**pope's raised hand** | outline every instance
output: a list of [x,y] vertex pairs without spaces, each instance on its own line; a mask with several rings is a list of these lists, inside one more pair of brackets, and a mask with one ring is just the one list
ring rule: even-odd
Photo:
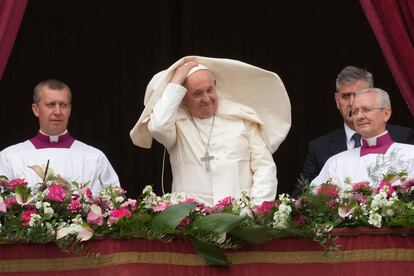
[[170,81],[172,83],[178,84],[182,85],[185,81],[190,70],[194,67],[198,65],[196,62],[190,61],[191,62],[187,62],[184,64],[175,69],[174,73]]

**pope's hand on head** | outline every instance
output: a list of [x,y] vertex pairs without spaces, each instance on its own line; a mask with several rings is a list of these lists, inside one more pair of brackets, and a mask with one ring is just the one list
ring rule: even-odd
[[190,70],[194,67],[198,65],[196,62],[190,61],[191,62],[187,62],[175,69],[174,73],[170,81],[170,83],[173,83],[182,85],[185,81]]

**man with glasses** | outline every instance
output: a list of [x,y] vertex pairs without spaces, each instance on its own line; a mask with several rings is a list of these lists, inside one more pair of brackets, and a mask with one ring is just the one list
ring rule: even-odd
[[[355,130],[350,113],[350,107],[356,91],[373,87],[373,77],[371,73],[364,69],[352,66],[346,66],[338,75],[336,81],[336,86],[335,99],[336,105],[343,119],[344,123],[343,127],[335,130],[310,142],[307,155],[302,172],[303,177],[310,182],[319,174],[326,161],[332,156],[336,154],[361,145],[360,135]],[[388,124],[386,128],[394,141],[403,143],[414,144],[414,133],[413,129]],[[298,183],[292,196],[296,197],[302,194],[302,185]]]
[[393,140],[386,128],[386,123],[390,119],[392,111],[388,93],[381,89],[377,88],[369,88],[355,93],[351,108],[351,120],[355,129],[362,137],[362,142],[361,147],[348,150],[333,156],[326,162],[319,175],[312,181],[311,188],[315,188],[326,182],[330,179],[341,188],[346,187],[347,183],[368,182],[372,187],[376,188],[383,179],[383,176],[392,173],[398,173],[404,171],[408,172],[408,178],[414,178],[414,145],[398,143]]

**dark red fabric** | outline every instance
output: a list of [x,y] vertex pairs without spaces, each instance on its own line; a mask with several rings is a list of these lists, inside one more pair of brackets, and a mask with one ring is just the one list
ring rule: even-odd
[[26,6],[28,0],[0,0],[0,80],[2,76],[4,71],[18,31]]
[[[235,264],[226,268],[203,265],[181,265],[163,264],[131,263],[101,266],[93,268],[64,271],[40,271],[5,273],[0,275],[84,275],[88,276],[93,275],[193,275],[278,275],[304,276],[304,274],[321,276],[326,275],[414,275],[414,262],[406,261],[397,261],[391,257],[381,261],[354,260],[343,262],[339,261],[330,263],[325,262],[321,263],[307,262],[306,259],[300,260],[295,264],[289,263],[247,263]],[[131,240],[101,240],[89,242],[91,251],[102,255],[121,252],[170,252],[194,254],[190,241],[182,240],[175,240],[169,243],[139,239]],[[342,250],[375,249],[385,249],[389,248],[410,249],[414,248],[414,236],[388,235],[383,231],[367,230],[359,229],[358,232],[351,230],[338,231],[349,236],[341,236],[338,240]],[[35,244],[2,244],[0,248],[0,260],[40,259],[38,261],[56,258],[71,258],[77,256],[72,254],[63,252],[52,244],[41,245]],[[302,238],[288,238],[271,241],[254,247],[226,251],[230,252],[263,251],[274,252],[300,252],[313,251],[320,252],[324,250],[316,243]]]
[[410,0],[360,0],[360,3],[365,13],[379,43],[389,67],[413,117],[414,115],[414,24],[414,1]]

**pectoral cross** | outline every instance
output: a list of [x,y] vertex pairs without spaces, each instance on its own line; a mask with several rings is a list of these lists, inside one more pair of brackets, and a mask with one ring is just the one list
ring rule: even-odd
[[210,161],[214,159],[214,156],[211,155],[210,156],[208,151],[206,151],[204,156],[199,159],[203,162],[204,162],[204,164],[206,172],[209,172],[210,170]]

